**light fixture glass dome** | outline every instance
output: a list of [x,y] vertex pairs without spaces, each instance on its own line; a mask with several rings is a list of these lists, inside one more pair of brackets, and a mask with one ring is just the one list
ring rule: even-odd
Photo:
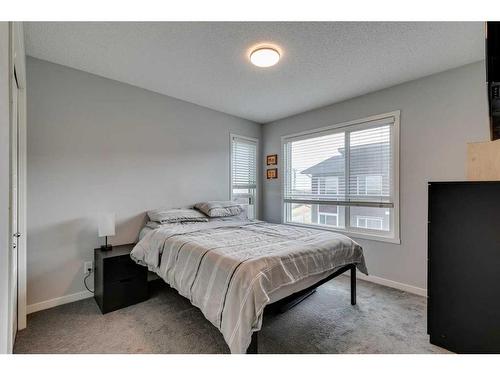
[[264,47],[254,50],[250,55],[250,59],[252,63],[256,66],[261,67],[269,67],[277,64],[280,59],[280,54],[276,49],[268,47]]

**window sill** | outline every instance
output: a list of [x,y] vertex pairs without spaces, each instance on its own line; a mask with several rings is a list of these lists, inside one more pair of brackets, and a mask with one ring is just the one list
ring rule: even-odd
[[334,229],[326,227],[315,225],[302,224],[298,223],[282,222],[282,224],[287,225],[315,229],[329,231],[339,233],[349,237],[367,240],[396,244],[400,245],[401,243],[400,238],[388,237],[381,235],[370,234],[364,233],[352,232],[339,229]]

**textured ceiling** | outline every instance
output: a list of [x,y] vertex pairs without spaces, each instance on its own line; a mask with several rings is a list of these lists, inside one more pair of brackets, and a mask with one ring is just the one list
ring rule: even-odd
[[[261,123],[266,123],[278,119],[476,61],[484,58],[483,23],[458,23],[440,22],[402,23],[332,22],[328,23],[186,22],[137,23],[133,22],[111,23],[40,22],[26,24],[26,46],[29,55],[127,83]],[[265,69],[254,67],[248,62],[248,49],[259,42],[273,42],[282,48],[282,59],[278,65]]]

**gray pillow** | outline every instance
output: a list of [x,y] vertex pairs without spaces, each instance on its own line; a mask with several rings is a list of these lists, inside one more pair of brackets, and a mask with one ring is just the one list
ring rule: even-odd
[[238,215],[242,212],[242,208],[238,203],[230,201],[209,201],[195,204],[194,207],[202,212],[211,218],[221,217],[234,216]]
[[207,222],[208,218],[202,213],[196,210],[192,209],[157,209],[146,212],[148,215],[151,221],[162,223],[191,222]]

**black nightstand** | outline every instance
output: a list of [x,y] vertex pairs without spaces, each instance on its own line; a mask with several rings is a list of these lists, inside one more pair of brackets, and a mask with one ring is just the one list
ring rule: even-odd
[[147,268],[137,264],[130,258],[130,253],[135,244],[127,244],[125,245],[113,246],[112,250],[104,251],[99,248],[94,249],[94,263],[95,267],[94,280],[94,286],[95,288],[94,297],[103,314],[131,305],[141,302],[148,299],[148,293]]

